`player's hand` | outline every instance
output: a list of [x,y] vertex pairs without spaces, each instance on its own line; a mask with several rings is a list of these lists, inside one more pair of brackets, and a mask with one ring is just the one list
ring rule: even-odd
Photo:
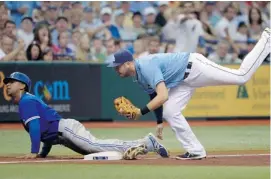
[[38,154],[34,153],[29,153],[31,154],[28,154],[21,156],[15,158],[22,159],[34,159],[38,158]]
[[156,128],[156,137],[162,140],[163,140],[163,123],[159,124],[158,124]]

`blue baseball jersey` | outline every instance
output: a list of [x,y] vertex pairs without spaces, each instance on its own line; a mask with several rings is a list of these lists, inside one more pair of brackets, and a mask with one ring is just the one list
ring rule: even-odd
[[29,93],[24,93],[21,98],[19,102],[19,111],[20,119],[24,127],[29,133],[31,138],[32,146],[32,153],[37,153],[39,149],[40,141],[44,142],[56,139],[56,137],[58,133],[58,124],[60,119],[62,119],[62,118],[55,110],[51,108],[47,105],[40,99],[33,95]]
[[156,86],[159,82],[164,81],[166,85],[167,88],[171,88],[175,87],[180,84],[183,80],[185,71],[187,67],[190,53],[187,53],[183,52],[181,53],[164,53],[149,55],[139,58],[135,60],[135,65],[137,76],[137,81],[144,90],[150,94],[154,92],[156,88]]

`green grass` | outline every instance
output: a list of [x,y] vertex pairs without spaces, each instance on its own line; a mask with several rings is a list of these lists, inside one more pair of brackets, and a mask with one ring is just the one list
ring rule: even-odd
[[[217,151],[242,150],[269,150],[270,143],[270,139],[269,135],[270,127],[268,126],[231,126],[229,127],[193,127],[193,130],[198,138],[201,142],[206,148],[208,152]],[[0,148],[0,155],[19,154],[28,153],[30,148],[30,142],[29,135],[23,130],[0,130],[0,143],[2,144]],[[128,128],[102,129],[97,128],[93,129],[89,129],[93,135],[94,135],[98,138],[108,139],[111,138],[115,138],[127,140],[136,139],[143,137],[150,132],[155,132],[155,128]],[[171,129],[167,127],[164,130],[164,140],[161,142],[166,146],[173,152],[179,152],[183,151],[181,145],[180,145]],[[61,146],[54,146],[50,154],[75,154],[68,149]]]
[[[208,166],[163,166],[139,165],[135,166],[129,165],[111,165],[75,164],[12,164],[0,165],[0,179],[80,179],[132,179],[191,179],[265,179],[270,178],[269,167],[250,167],[232,166],[231,167],[223,166]],[[241,126],[221,127],[217,126],[215,127],[194,127],[192,128],[196,135],[209,152],[215,151],[246,150],[269,150],[270,142],[269,132],[270,126]],[[17,154],[15,155],[29,153],[30,147],[30,142],[29,135],[23,130],[0,130],[0,155],[3,156]],[[94,136],[104,139],[115,138],[126,140],[137,139],[143,137],[150,132],[155,132],[155,126],[152,128],[135,128],[89,129]],[[164,129],[164,140],[161,142],[172,151],[179,152],[183,151],[173,132],[168,127]],[[58,146],[54,146],[50,155],[59,155],[76,154],[65,147]]]
[[78,178],[87,179],[85,178],[94,179],[141,179],[197,179],[258,179],[269,179],[269,167],[214,167],[182,166],[136,166],[128,165],[130,166],[116,165],[84,165],[80,164],[74,165],[67,164],[63,165],[50,164],[36,165],[27,165],[5,165],[0,167],[0,177],[3,179],[49,179],[47,178],[56,179],[80,179]]

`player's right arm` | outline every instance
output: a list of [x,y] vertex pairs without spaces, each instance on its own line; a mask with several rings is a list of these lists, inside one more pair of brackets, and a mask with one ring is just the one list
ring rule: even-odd
[[20,117],[24,124],[28,129],[31,141],[31,154],[38,154],[40,147],[41,132],[40,131],[40,118],[39,113],[37,107],[37,103],[35,100],[29,99],[22,99],[19,104],[19,109]]

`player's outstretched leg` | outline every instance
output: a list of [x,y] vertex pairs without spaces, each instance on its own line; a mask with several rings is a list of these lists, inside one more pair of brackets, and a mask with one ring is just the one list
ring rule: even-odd
[[[73,119],[62,119],[59,124],[60,124],[59,130],[62,134],[62,136],[72,143],[72,145],[66,146],[74,150],[74,148],[78,148],[77,152],[80,151],[84,151],[84,154],[88,154],[93,153],[111,151],[115,151],[123,153],[125,159],[135,159],[139,155],[147,154],[149,152],[156,152],[162,156],[162,157],[166,157],[167,153],[165,147],[163,146],[157,141],[150,138],[150,134],[141,139],[135,140],[127,141],[116,139],[99,139],[95,137],[79,122]],[[68,146],[73,146],[72,148]]]
[[244,58],[242,63],[239,69],[232,69],[221,66],[207,59],[207,58],[200,54],[194,53],[196,54],[191,54],[192,68],[190,73],[188,77],[183,81],[191,87],[197,88],[198,87],[210,86],[227,85],[240,85],[245,83],[249,80],[259,67],[265,59],[270,53],[270,28],[266,28],[262,34],[261,37],[255,46],[249,54]]

